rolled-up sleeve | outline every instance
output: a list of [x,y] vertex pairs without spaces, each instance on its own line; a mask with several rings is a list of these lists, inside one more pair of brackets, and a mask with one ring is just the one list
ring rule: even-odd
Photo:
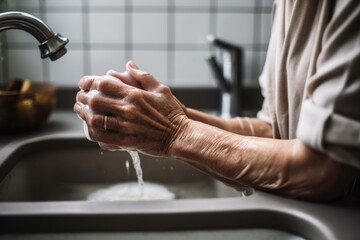
[[322,48],[317,59],[315,73],[310,79],[309,83],[306,87],[306,96],[301,108],[301,112],[296,134],[298,138],[311,147],[327,154],[335,160],[355,167],[360,169],[360,33],[359,29],[360,23],[360,4],[356,1],[338,1],[332,18],[324,33],[322,41]]

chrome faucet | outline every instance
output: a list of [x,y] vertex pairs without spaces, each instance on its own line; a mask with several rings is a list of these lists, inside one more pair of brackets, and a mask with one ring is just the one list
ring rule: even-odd
[[64,55],[67,51],[65,45],[69,42],[68,38],[64,37],[59,34],[55,34],[48,25],[38,18],[32,15],[26,13],[20,12],[5,12],[0,14],[0,31],[11,29],[19,29],[27,32],[34,36],[38,41],[40,43],[39,47],[42,59],[49,57],[53,61],[57,60]]
[[210,34],[207,38],[208,42],[221,50],[222,57],[221,66],[216,59],[214,55],[207,59],[214,76],[217,81],[221,91],[221,116],[225,118],[229,118],[233,116],[238,116],[242,115],[243,111],[243,94],[242,71],[242,55],[243,53],[242,48],[233,44],[220,39]]

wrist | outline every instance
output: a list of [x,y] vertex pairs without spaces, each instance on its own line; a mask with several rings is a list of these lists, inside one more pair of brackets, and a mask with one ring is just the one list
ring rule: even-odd
[[193,120],[185,117],[184,118],[180,120],[176,127],[171,131],[169,139],[167,145],[167,150],[164,154],[168,157],[176,157],[180,149],[186,144],[185,140],[187,135],[191,132],[191,127]]

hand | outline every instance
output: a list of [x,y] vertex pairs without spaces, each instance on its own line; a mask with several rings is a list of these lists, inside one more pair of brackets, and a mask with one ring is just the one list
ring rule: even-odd
[[[129,62],[126,67],[128,73],[119,73],[112,71],[107,72],[113,75],[97,76],[86,76],[81,79],[79,83],[80,90],[77,95],[74,110],[87,124],[90,138],[95,141],[118,146],[119,148],[137,150],[152,155],[166,155],[171,144],[176,137],[187,122],[187,118],[182,105],[173,95],[168,87],[160,83],[149,73],[139,70],[133,62]],[[105,119],[107,115],[106,129],[104,129]]]
[[[113,70],[109,70],[106,74],[122,80],[125,83],[134,87],[138,88],[143,89],[143,88],[138,81],[137,81],[128,73],[130,72],[132,67],[138,68],[132,61],[128,61],[126,65],[126,72],[118,72]],[[186,107],[177,99],[175,97],[175,99],[181,106],[186,115],[188,116],[188,111]]]

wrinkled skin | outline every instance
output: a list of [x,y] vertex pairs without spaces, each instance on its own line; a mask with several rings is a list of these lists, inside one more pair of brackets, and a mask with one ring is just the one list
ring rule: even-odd
[[[311,200],[329,200],[342,195],[348,188],[356,172],[351,168],[335,161],[325,154],[316,151],[308,147],[299,140],[282,140],[272,139],[272,127],[267,123],[258,119],[238,118],[227,120],[205,114],[195,110],[185,108],[173,95],[167,86],[163,85],[150,74],[138,69],[136,65],[131,61],[126,64],[126,72],[121,73],[110,70],[103,76],[84,76],[79,83],[80,91],[78,92],[74,111],[86,122],[90,138],[100,144],[104,149],[133,149],[151,155],[174,157],[191,165],[211,175],[225,183],[237,189],[247,186],[273,191],[292,197]],[[107,130],[104,129],[104,115],[108,116]]]
[[[81,79],[79,83],[80,91],[77,95],[77,101],[75,108],[79,115],[87,122],[88,126],[89,135],[92,140],[121,147],[127,149],[135,149],[141,152],[153,155],[166,155],[169,146],[174,134],[181,129],[182,123],[187,117],[184,111],[184,107],[180,103],[172,94],[169,88],[155,80],[150,74],[134,68],[133,63],[129,63],[127,67],[132,76],[126,73],[113,73],[117,78],[111,75],[99,76],[86,76]],[[104,120],[104,115],[109,116],[107,122],[107,131],[103,130]],[[84,105],[88,105],[92,111],[79,111]],[[94,90],[99,91],[95,95],[90,93]],[[139,79],[138,83],[133,78]]]

